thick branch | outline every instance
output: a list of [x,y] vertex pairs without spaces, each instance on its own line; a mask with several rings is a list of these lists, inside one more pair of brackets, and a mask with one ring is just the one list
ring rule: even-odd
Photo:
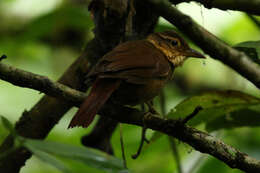
[[207,8],[218,8],[222,10],[230,10],[241,11],[246,12],[251,14],[260,15],[260,0],[170,0],[171,2],[175,4],[183,2],[189,2],[194,1],[204,5]]
[[[165,119],[152,115],[148,115],[136,109],[121,106],[117,106],[117,108],[120,112],[124,112],[125,116],[117,114],[114,110],[114,105],[110,104],[106,104],[100,112],[102,116],[105,111],[107,116],[124,123],[132,124],[142,126],[145,124],[146,127],[159,131],[179,139],[180,140],[187,143],[193,147],[197,150],[201,152],[210,154],[215,157],[229,165],[232,168],[237,168],[247,172],[260,172],[260,161],[250,157],[247,155],[228,145],[204,132],[195,129],[184,124],[177,120]],[[4,64],[0,64],[0,78],[7,81],[22,87],[26,87],[39,90],[48,94],[52,96],[57,96],[75,104],[77,107],[79,104],[79,102],[83,101],[86,95],[80,91],[74,90],[64,85],[57,83],[53,82],[45,77],[31,73],[26,72]],[[50,90],[46,91],[45,86]],[[24,83],[19,81],[25,81]]]
[[146,0],[151,2],[160,14],[163,17],[171,23],[175,25],[179,30],[185,34],[205,52],[205,53],[209,54],[212,58],[217,59],[221,61],[225,64],[237,71],[240,74],[253,83],[256,87],[260,88],[260,66],[255,63],[247,56],[243,53],[239,51],[232,48],[202,27],[191,19],[191,17],[184,14],[174,7],[173,8],[168,0]]

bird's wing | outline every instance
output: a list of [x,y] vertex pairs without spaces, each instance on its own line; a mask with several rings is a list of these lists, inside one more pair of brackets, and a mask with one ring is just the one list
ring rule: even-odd
[[141,41],[127,42],[119,45],[101,59],[89,74],[89,77],[93,76],[97,76],[104,78],[120,78],[132,83],[142,83],[142,80],[153,78],[167,77],[171,71],[170,63],[166,58],[162,52],[157,49],[149,42],[144,40],[139,40]]

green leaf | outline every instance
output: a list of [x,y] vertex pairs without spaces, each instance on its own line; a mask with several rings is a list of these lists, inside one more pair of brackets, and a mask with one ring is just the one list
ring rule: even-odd
[[246,41],[248,42],[243,42],[236,45],[233,47],[243,52],[249,56],[253,61],[259,64],[260,64],[260,41]]
[[12,124],[8,119],[3,116],[0,116],[3,126],[14,136],[16,135],[14,128]]
[[51,142],[28,139],[27,139],[24,144],[28,149],[33,148],[50,154],[54,154],[69,159],[77,160],[86,164],[87,165],[97,168],[105,170],[112,170],[117,171],[126,169],[124,168],[122,160],[118,159],[103,152],[97,150],[69,145],[60,143]]
[[255,62],[259,64],[260,64],[260,59],[258,58],[258,54],[255,48],[241,47],[237,47],[239,46],[233,48],[237,48],[236,49],[243,52],[248,56]]
[[260,112],[254,110],[248,109],[242,109],[244,110],[239,110],[231,113],[225,116],[222,116],[218,117],[214,120],[206,124],[206,130],[209,131],[213,131],[221,129],[229,129],[239,127],[249,126],[250,127],[260,126]]
[[6,150],[5,151],[0,153],[0,163],[1,161],[1,160],[7,157],[18,148],[15,146],[11,147],[10,149]]
[[259,56],[260,54],[260,40],[258,41],[250,41],[242,42],[234,46],[240,47],[255,48]]
[[185,100],[180,103],[169,113],[167,117],[172,118],[184,118],[191,114],[194,110],[196,107],[201,106],[203,109],[194,117],[189,121],[188,122],[189,125],[197,125],[204,122],[209,122],[219,117],[239,110],[244,109],[249,106],[254,105],[260,104],[260,99],[238,91],[232,91],[228,90],[230,91],[208,91],[196,96],[193,96]]
[[30,145],[26,145],[27,149],[28,149],[38,158],[44,162],[45,162],[53,166],[62,172],[67,173],[72,173],[72,171],[68,169],[64,163],[57,159],[53,156],[47,153],[37,149]]

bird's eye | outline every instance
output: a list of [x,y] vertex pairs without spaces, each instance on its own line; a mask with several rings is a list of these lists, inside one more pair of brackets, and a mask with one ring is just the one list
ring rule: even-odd
[[172,46],[177,46],[178,45],[178,41],[174,40],[171,40],[170,42]]

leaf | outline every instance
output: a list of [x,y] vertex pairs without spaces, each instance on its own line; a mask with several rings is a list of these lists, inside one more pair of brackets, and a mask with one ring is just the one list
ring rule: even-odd
[[206,124],[206,130],[211,132],[212,131],[218,130],[221,129],[229,129],[239,127],[250,126],[248,127],[260,126],[260,112],[254,110],[248,109],[242,109],[244,110],[239,110],[231,113],[225,116],[222,116],[218,117],[214,120]]
[[7,157],[17,149],[17,147],[15,146],[11,147],[10,149],[6,150],[5,151],[0,153],[0,163],[1,161],[1,160]]
[[255,62],[259,64],[260,64],[260,59],[257,57],[259,56],[255,48],[241,47],[237,47],[239,46],[233,48],[237,48],[236,49],[243,52],[248,56]]
[[81,161],[87,165],[97,168],[105,170],[112,170],[116,171],[122,170],[126,169],[124,168],[122,160],[118,159],[103,152],[97,150],[69,145],[60,143],[42,141],[29,139],[26,139],[24,146],[28,148],[32,148],[45,152],[49,154],[54,154],[58,156],[61,156],[65,158]]
[[246,41],[248,42],[243,42],[236,45],[233,47],[243,52],[249,56],[253,61],[259,64],[260,64],[260,41]]
[[12,124],[8,119],[3,116],[0,116],[3,126],[14,136],[16,136],[16,134],[14,128]]
[[172,118],[184,118],[191,114],[197,106],[201,106],[203,109],[189,121],[188,122],[189,125],[197,125],[204,122],[209,122],[219,117],[239,110],[244,109],[249,106],[254,105],[260,104],[260,99],[238,91],[233,91],[229,90],[227,91],[208,91],[196,96],[193,96],[185,100],[180,103],[169,113],[167,117]]
[[260,40],[258,41],[250,41],[242,42],[234,46],[240,47],[255,48],[259,56],[260,54]]
[[53,166],[62,172],[67,173],[72,173],[72,171],[68,169],[64,163],[57,159],[53,156],[47,153],[37,149],[30,145],[26,145],[27,149],[28,149],[38,158],[44,162],[45,162]]

